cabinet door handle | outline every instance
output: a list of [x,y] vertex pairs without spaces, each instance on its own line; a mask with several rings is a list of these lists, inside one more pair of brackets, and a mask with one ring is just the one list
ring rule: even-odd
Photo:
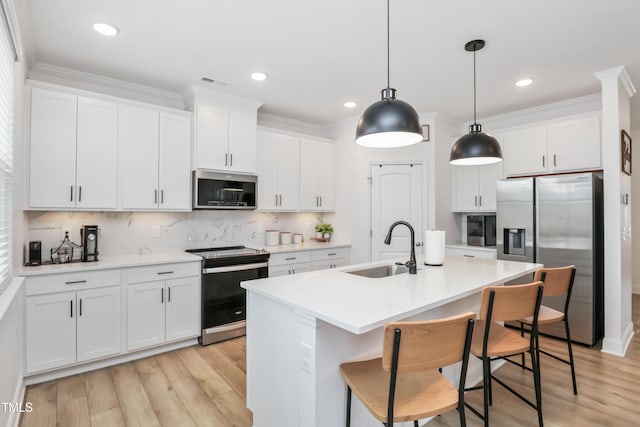
[[79,280],[75,281],[69,281],[65,282],[66,285],[75,284],[87,283],[86,282],[86,280]]
[[322,200],[322,196],[319,197],[320,201],[320,207],[322,207],[322,203],[323,205]]
[[556,161],[556,154],[554,154],[553,157],[553,163],[554,167],[557,166]]
[[338,254],[336,253],[328,253],[328,256],[335,256]]
[[319,205],[319,198],[320,197],[316,196],[316,207],[320,206]]
[[295,274],[295,269],[292,269],[292,274]]
[[78,202],[81,202],[82,200],[82,186],[79,186],[78,192],[79,192],[78,198]]
[[228,153],[225,153],[225,166],[228,166]]
[[482,197],[480,194],[479,199],[479,205],[481,208],[482,204]]
[[475,258],[475,256],[473,255],[463,254],[464,257]]
[[542,158],[542,166],[545,167],[546,167],[545,161],[545,157],[547,156],[543,155]]
[[232,153],[230,154],[229,155],[230,161],[229,166],[231,167],[233,164],[233,157]]
[[282,195],[279,195],[279,206],[282,206]]
[[157,204],[158,200],[158,190],[156,190],[158,189],[154,190],[154,204]]
[[82,316],[82,299],[79,299],[79,316]]
[[73,318],[73,300],[70,300],[70,317]]
[[162,190],[164,189],[160,190],[160,203],[163,204],[164,202],[164,190]]
[[173,271],[163,271],[161,272],[157,272],[158,276],[159,275],[171,274],[175,272]]
[[170,302],[171,300],[171,294],[170,289],[172,288],[168,287],[167,288],[168,291],[167,302]]
[[289,258],[285,258],[285,260],[294,260],[297,258],[295,257],[287,257]]
[[476,195],[474,199],[474,204],[477,208],[478,204],[478,196]]
[[70,201],[73,202],[73,185],[71,185],[70,188]]
[[161,288],[161,303],[164,303],[164,288]]

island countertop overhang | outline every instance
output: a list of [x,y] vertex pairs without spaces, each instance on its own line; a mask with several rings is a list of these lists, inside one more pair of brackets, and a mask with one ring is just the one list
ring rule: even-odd
[[501,284],[535,271],[541,264],[496,260],[456,257],[446,257],[443,267],[425,266],[420,258],[418,274],[412,275],[407,273],[381,278],[365,278],[347,272],[392,263],[397,260],[390,260],[349,266],[335,269],[315,271],[300,274],[247,281],[240,285],[248,291],[273,300],[306,314],[356,334],[362,334],[383,326],[387,322],[401,320],[422,312],[477,293],[485,286]]

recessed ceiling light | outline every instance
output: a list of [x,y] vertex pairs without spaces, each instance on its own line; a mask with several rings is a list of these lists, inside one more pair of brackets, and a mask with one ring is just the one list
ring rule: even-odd
[[118,28],[112,25],[104,23],[98,22],[93,24],[93,29],[97,32],[105,36],[114,36],[118,34],[119,32]]
[[523,87],[531,85],[533,83],[533,79],[531,78],[523,78],[525,79],[518,80],[515,84],[516,86]]
[[262,81],[266,79],[267,77],[268,76],[264,73],[260,72],[255,72],[251,74],[251,78],[254,80],[258,81]]
[[348,101],[343,104],[345,108],[353,108],[357,106],[357,103],[353,101]]

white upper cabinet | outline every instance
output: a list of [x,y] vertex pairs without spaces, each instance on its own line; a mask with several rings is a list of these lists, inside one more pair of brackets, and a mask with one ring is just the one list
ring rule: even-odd
[[331,211],[335,210],[335,148],[334,144],[307,138],[302,138],[300,144],[300,209],[306,211]]
[[114,103],[38,88],[31,88],[30,138],[29,147],[29,208],[92,209],[115,209],[117,205],[117,168],[118,106]]
[[534,126],[506,132],[505,133],[505,148],[504,159],[506,166],[506,176],[519,175],[532,175],[546,173],[548,164],[547,147],[547,126]]
[[78,193],[76,206],[84,208],[115,208],[117,204],[117,174],[118,108],[117,104],[83,97],[78,97],[78,109],[76,167],[76,181],[78,189]]
[[185,94],[195,117],[195,126],[193,158],[193,168],[200,169],[220,170],[255,174],[256,168],[257,110],[261,103],[212,90],[195,87],[190,87]]
[[191,120],[190,116],[160,112],[159,154],[159,188],[160,192],[159,203],[159,208],[163,210],[189,210],[191,206],[191,175],[190,171],[191,153]]
[[120,142],[122,153],[122,175],[123,209],[190,210],[190,137],[191,121],[188,115],[160,112],[156,110],[129,106],[120,106]]
[[552,122],[505,131],[506,150],[505,163],[507,176],[536,175],[540,174],[597,169],[601,168],[601,143],[600,120],[599,114],[588,115],[558,120]]
[[549,171],[568,171],[601,168],[601,136],[599,115],[550,124],[548,128]]
[[299,209],[300,144],[299,138],[293,136],[271,132],[261,131],[258,134],[257,154],[258,190],[258,209],[273,211],[294,211]]
[[503,162],[493,164],[478,166],[452,166],[452,187],[453,191],[452,202],[452,211],[457,212],[472,212],[483,211],[492,212],[496,210],[496,181],[503,178]]
[[158,190],[159,134],[159,113],[153,110],[127,106],[120,109],[120,142],[123,154],[123,208],[128,209],[157,209],[159,199]]

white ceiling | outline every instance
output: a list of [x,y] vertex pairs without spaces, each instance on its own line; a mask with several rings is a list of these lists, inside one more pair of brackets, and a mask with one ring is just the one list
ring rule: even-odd
[[[264,102],[262,112],[324,125],[355,115],[377,99],[386,82],[386,4],[384,0],[43,0],[25,0],[26,20],[23,25],[31,65],[37,62],[60,66],[180,93],[188,85],[200,83],[202,75],[228,83],[224,90]],[[624,64],[636,87],[640,89],[640,0],[391,0],[391,86],[398,89],[398,97],[412,104],[420,112],[440,112],[462,121],[472,119],[472,55],[462,48],[467,41],[477,38],[486,39],[487,46],[477,54],[478,80],[478,117],[483,117],[598,92],[599,84],[593,73]],[[90,26],[97,20],[116,24],[121,33],[110,40],[94,32]],[[529,75],[536,80],[529,88],[516,88],[514,81]],[[251,81],[248,74],[259,69],[270,76],[265,82]],[[356,111],[342,107],[345,100],[358,101]]]

